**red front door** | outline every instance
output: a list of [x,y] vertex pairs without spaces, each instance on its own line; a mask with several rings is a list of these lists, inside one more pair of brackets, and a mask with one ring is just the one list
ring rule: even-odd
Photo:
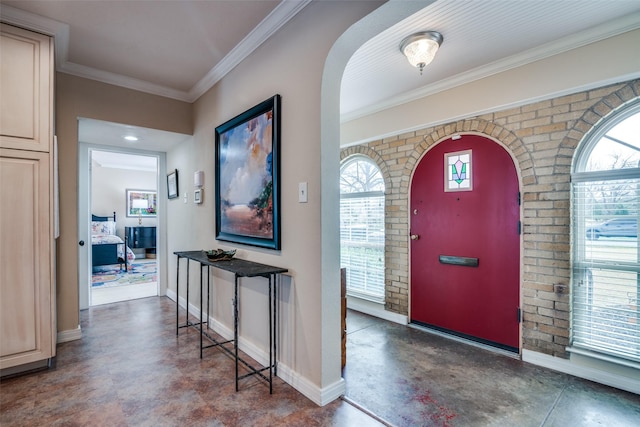
[[[411,321],[517,351],[519,347],[518,307],[519,303],[519,203],[518,179],[513,161],[505,149],[490,139],[476,135],[463,135],[460,139],[443,141],[431,149],[418,164],[411,185]],[[458,153],[471,149],[470,171],[472,178],[470,191],[445,191],[445,154]]]

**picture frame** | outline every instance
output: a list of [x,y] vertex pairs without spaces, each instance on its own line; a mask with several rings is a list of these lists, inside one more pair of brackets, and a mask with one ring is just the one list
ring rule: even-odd
[[167,185],[168,199],[173,199],[179,196],[178,173],[177,169],[174,169],[173,171],[167,174]]
[[244,244],[277,250],[281,250],[280,237],[280,147],[281,97],[276,94],[223,124],[215,128],[215,171],[216,175],[215,196],[215,235],[217,240]]
[[126,189],[126,217],[143,218],[157,217],[157,206],[158,208],[157,192],[152,190],[148,190]]

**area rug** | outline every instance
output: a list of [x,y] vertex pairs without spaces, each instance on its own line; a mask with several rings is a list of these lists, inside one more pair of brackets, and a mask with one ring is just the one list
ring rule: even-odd
[[142,260],[138,261],[134,261],[129,267],[128,271],[119,268],[119,265],[105,266],[99,269],[99,271],[94,271],[92,275],[92,287],[99,287],[103,288],[148,283],[157,281],[157,264],[156,260]]

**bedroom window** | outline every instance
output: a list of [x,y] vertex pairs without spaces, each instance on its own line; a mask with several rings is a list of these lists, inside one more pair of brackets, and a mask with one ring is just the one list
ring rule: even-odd
[[572,322],[571,351],[582,350],[640,363],[640,313],[638,309],[638,297],[640,293],[640,244],[637,227],[640,216],[640,99],[601,121],[584,140],[575,155],[572,176],[573,206],[572,230],[573,256],[572,285]]
[[384,211],[385,199],[384,192],[385,188],[383,178],[379,168],[369,158],[362,156],[355,156],[346,160],[341,167],[340,182],[341,197],[340,208],[341,267],[346,268],[347,274],[347,294],[380,303],[384,302],[385,291],[384,286],[385,262],[385,230]]

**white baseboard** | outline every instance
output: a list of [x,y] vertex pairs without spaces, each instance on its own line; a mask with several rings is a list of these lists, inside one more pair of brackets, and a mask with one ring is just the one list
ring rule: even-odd
[[[322,389],[284,364],[279,362],[278,365],[278,377],[301,393],[319,406],[323,406],[338,398],[344,394],[346,390],[346,385],[342,377],[334,384]],[[255,345],[251,342],[239,337],[239,349],[262,365],[267,367],[269,359],[269,355],[267,351]],[[221,336],[225,339],[233,339],[233,330],[212,317],[209,320],[205,314],[203,321],[208,322],[213,331]],[[189,303],[189,313],[197,318],[201,317],[199,308]],[[176,297],[175,291],[167,288],[167,297],[175,301]],[[184,308],[186,304],[185,298],[179,298],[179,305]]]
[[[321,389],[304,377],[295,372],[288,365],[278,362],[278,377],[301,393],[319,406],[323,406],[338,398],[344,394],[346,390],[346,384],[342,378],[335,383],[323,389]],[[269,355],[267,351],[255,345],[251,342],[239,337],[239,349],[265,367],[269,364]],[[225,339],[233,339],[233,330],[222,324],[213,318],[210,325],[214,331]]]
[[176,292],[171,289],[167,288],[166,290],[166,294],[165,294],[167,297],[175,302],[176,300]]
[[346,383],[344,379],[340,378],[339,380],[328,386],[320,389],[320,402],[310,398],[312,400],[321,406],[323,406],[337,399],[341,396],[345,394],[346,390]]
[[595,368],[578,364],[569,360],[560,358],[529,350],[522,349],[522,358],[523,361],[547,368],[606,385],[640,395],[640,379],[620,375]]
[[346,391],[346,384],[343,378],[325,388],[321,388],[304,377],[298,374],[289,367],[280,363],[278,365],[278,377],[294,388],[317,405],[323,406],[344,395]]
[[384,309],[384,304],[376,303],[351,296],[347,296],[347,308],[366,314],[399,324],[406,325],[408,324],[408,316],[388,311]]
[[82,337],[81,325],[78,325],[77,329],[61,331],[57,333],[57,343],[70,342],[68,341],[80,340]]

